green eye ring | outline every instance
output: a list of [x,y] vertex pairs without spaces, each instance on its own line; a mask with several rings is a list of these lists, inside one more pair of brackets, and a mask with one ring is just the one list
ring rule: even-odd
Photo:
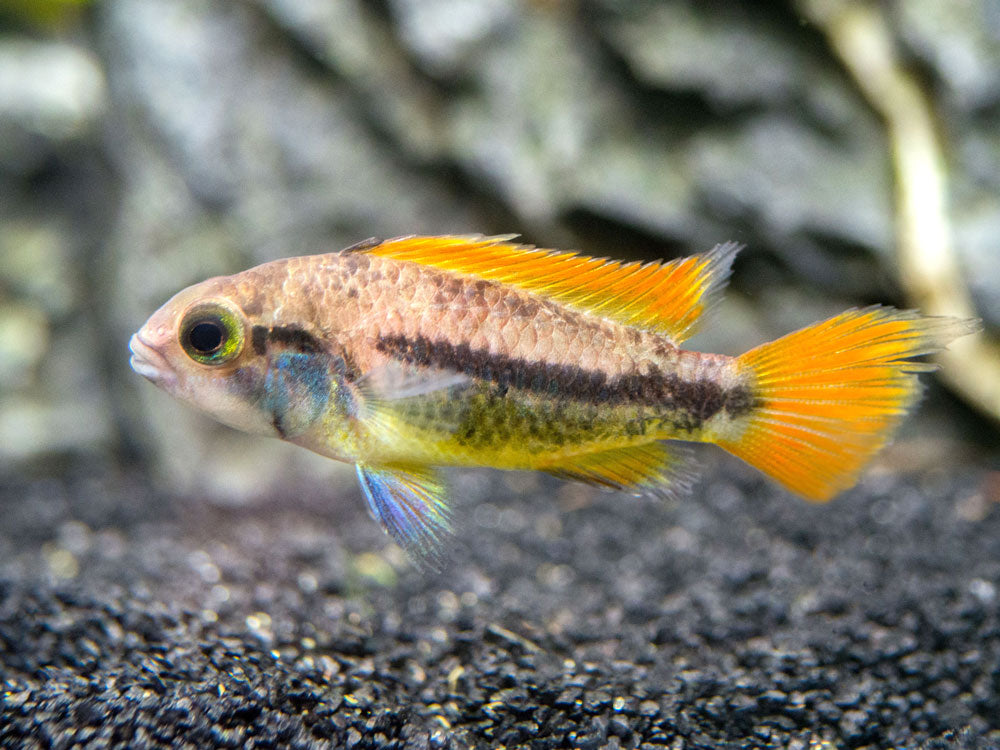
[[200,364],[215,366],[229,362],[239,355],[244,345],[244,328],[240,314],[230,304],[220,301],[200,302],[185,312],[179,330],[179,339],[182,348],[189,357]]

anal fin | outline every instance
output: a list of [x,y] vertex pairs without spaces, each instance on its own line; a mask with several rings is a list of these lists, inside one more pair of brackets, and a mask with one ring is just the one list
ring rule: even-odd
[[357,463],[356,470],[371,514],[382,526],[388,534],[418,562],[432,569],[440,568],[445,557],[443,542],[451,530],[445,487],[434,469],[416,466],[370,466]]
[[636,495],[646,495],[663,498],[674,498],[689,491],[695,477],[691,467],[693,461],[690,449],[674,444],[668,445],[663,442],[652,442],[646,444],[576,455],[539,468],[555,476],[596,486],[624,491]]

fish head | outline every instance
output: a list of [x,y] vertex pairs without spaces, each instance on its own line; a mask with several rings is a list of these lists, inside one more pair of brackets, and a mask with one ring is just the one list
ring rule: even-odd
[[267,395],[269,362],[266,354],[254,346],[254,329],[263,313],[260,309],[261,290],[249,288],[238,276],[212,278],[182,290],[160,307],[132,337],[129,343],[132,369],[171,395],[203,411],[223,423],[246,432],[269,435],[282,434]]

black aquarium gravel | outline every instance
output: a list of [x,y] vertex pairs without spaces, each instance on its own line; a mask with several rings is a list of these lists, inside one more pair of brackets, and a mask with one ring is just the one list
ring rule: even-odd
[[452,476],[464,525],[451,565],[437,574],[413,568],[366,515],[356,489],[290,488],[288,495],[251,506],[227,507],[152,495],[144,477],[75,470],[64,479],[7,479],[0,490],[0,673],[4,686],[0,741],[4,747],[462,748],[469,747],[683,748],[984,747],[1000,745],[1000,516],[998,475],[980,470],[904,477],[878,472],[830,505],[809,506],[777,490],[731,460],[713,463],[692,496],[670,505],[606,493],[526,475],[472,472]]

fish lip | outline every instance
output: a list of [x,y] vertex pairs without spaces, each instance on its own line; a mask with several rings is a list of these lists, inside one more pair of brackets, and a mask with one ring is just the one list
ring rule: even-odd
[[168,387],[176,383],[176,376],[165,357],[153,346],[143,338],[140,331],[133,335],[129,342],[129,348],[132,353],[130,360],[130,366],[135,372],[161,387]]

